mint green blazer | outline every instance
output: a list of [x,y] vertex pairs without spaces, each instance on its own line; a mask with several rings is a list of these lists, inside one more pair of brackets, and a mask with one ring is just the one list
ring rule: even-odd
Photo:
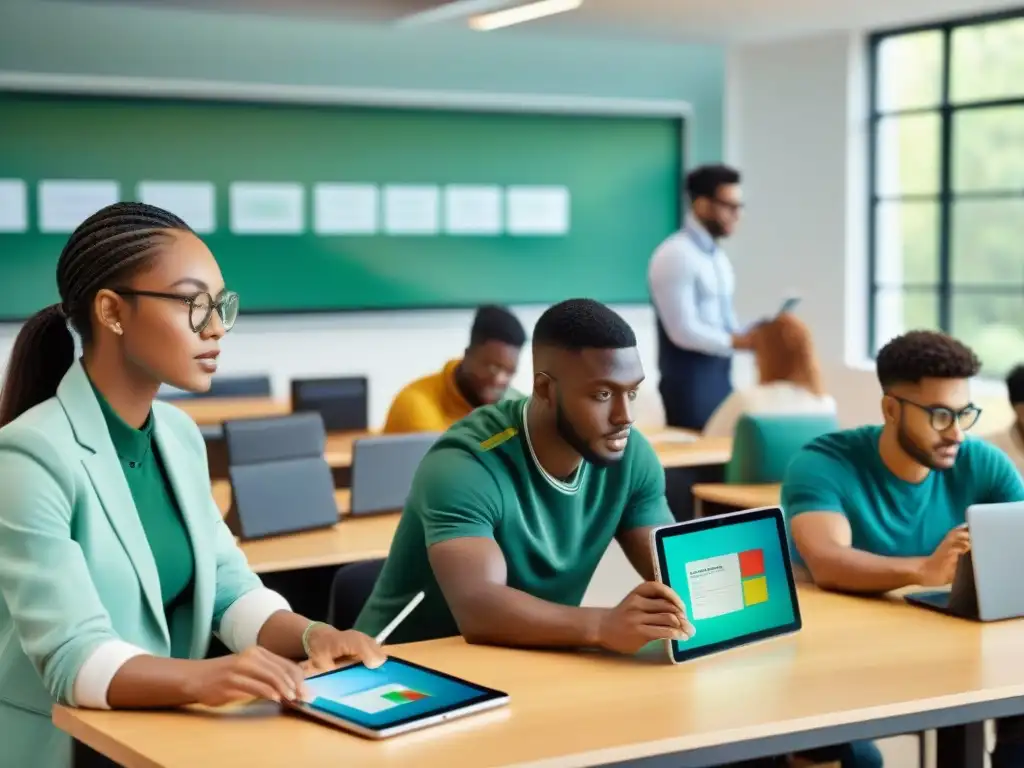
[[[169,656],[171,645],[156,566],[95,394],[81,364],[76,361],[62,381],[56,394],[0,430],[0,752],[2,765],[65,768],[70,764],[71,740],[51,726],[50,715],[55,701],[74,706],[73,686],[78,670],[96,647],[109,640],[123,640],[159,656]],[[190,657],[203,658],[226,610],[242,595],[263,585],[249,568],[212,499],[205,447],[197,425],[181,410],[159,401],[152,406],[157,444],[191,539],[195,559],[194,600],[173,617],[177,631],[179,619],[191,637]]]

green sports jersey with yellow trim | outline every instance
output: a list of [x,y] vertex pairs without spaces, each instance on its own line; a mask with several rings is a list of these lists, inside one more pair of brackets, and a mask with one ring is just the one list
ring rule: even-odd
[[356,628],[373,636],[383,629],[421,589],[427,597],[392,635],[388,642],[402,643],[455,635],[460,632],[432,572],[427,549],[446,540],[467,537],[491,538],[499,545],[507,563],[507,585],[548,601],[578,607],[597,566],[614,537],[621,531],[673,522],[664,495],[664,470],[646,438],[634,429],[622,459],[613,466],[603,468],[584,463],[569,480],[556,479],[544,471],[535,460],[524,420],[529,398],[482,407],[451,427],[431,448],[418,469],[386,563],[372,593],[356,623]]

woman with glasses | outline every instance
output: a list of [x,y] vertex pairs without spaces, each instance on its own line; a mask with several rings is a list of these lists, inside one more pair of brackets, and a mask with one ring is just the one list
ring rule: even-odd
[[[152,206],[120,202],[95,213],[72,234],[58,259],[56,279],[60,302],[37,313],[21,329],[13,349],[0,402],[0,742],[4,764],[60,768],[72,764],[71,742],[49,722],[53,702],[88,708],[171,707],[195,703],[217,705],[252,696],[278,701],[302,695],[303,673],[296,661],[307,658],[326,667],[343,657],[356,657],[375,667],[384,659],[380,648],[363,633],[341,632],[293,613],[281,596],[265,588],[247,566],[211,497],[205,447],[198,429],[184,412],[154,399],[162,383],[193,392],[207,391],[216,370],[220,341],[238,316],[238,296],[227,289],[213,255],[180,218]],[[234,654],[205,660],[214,631]],[[103,765],[106,761],[80,747],[74,764]],[[83,351],[78,360],[69,326],[78,333]]]

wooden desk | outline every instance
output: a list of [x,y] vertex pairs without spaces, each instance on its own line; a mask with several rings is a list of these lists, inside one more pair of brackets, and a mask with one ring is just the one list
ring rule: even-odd
[[231,398],[199,397],[166,401],[188,413],[199,426],[217,426],[229,420],[286,415],[291,412],[290,402],[264,397],[245,397]]
[[[398,512],[362,517],[349,517],[350,493],[349,489],[340,489],[335,492],[340,519],[338,524],[330,528],[243,542],[239,545],[254,572],[267,573],[335,565],[387,557],[400,517]],[[227,513],[231,501],[230,484],[226,481],[214,481],[212,488],[213,496],[223,515]]]
[[366,517],[343,517],[338,524],[330,528],[240,543],[240,547],[254,572],[267,573],[337,565],[387,557],[400,517],[397,512]]
[[351,466],[355,441],[362,438],[376,436],[376,432],[339,432],[328,434],[325,446],[324,458],[332,468],[343,468]]
[[702,516],[704,502],[713,503],[740,509],[747,509],[780,505],[781,484],[768,484],[746,485],[718,483],[694,484],[692,491],[696,501],[696,513],[698,517]]
[[1024,639],[1024,621],[985,625],[961,621],[891,601],[837,596],[802,587],[803,632],[676,666],[665,664],[662,650],[643,660],[597,654],[526,651],[467,645],[457,638],[391,648],[392,654],[510,692],[512,701],[504,711],[474,717],[377,744],[297,717],[278,715],[272,705],[236,713],[100,712],[55,707],[54,720],[59,727],[129,768],[191,768],[198,765],[268,767],[295,764],[308,768],[347,765],[368,768],[414,764],[419,768],[486,765],[544,768],[616,764],[658,755],[672,755],[673,767],[711,765],[864,738],[875,738],[1024,712],[1024,666],[1018,662]]
[[[321,566],[338,565],[386,556],[400,517],[398,513],[367,517],[348,518],[347,513],[349,508],[350,492],[347,488],[336,491],[341,520],[335,528],[307,532],[243,543],[241,547],[254,571],[261,573],[296,570]],[[670,438],[659,441],[659,433],[649,438],[667,468],[717,463],[727,460],[732,443],[729,439],[698,440],[691,442],[679,442]],[[346,466],[351,463],[352,445],[364,433],[339,433],[329,436],[325,455],[332,466]],[[222,513],[226,514],[231,502],[230,484],[223,479],[212,483],[213,496]]]
[[679,436],[686,435],[688,431],[668,428],[644,433],[657,454],[664,468],[668,469],[723,464],[731,459],[733,438],[708,438],[698,437],[692,441],[683,441]]
[[[698,438],[692,441],[684,441],[679,438],[679,434],[687,434],[682,430],[663,430],[646,434],[665,469],[706,465],[723,464],[729,461],[732,449],[732,438]],[[330,467],[337,469],[351,466],[355,440],[378,435],[378,432],[371,431],[367,432],[354,431],[329,433],[326,440],[324,456]]]

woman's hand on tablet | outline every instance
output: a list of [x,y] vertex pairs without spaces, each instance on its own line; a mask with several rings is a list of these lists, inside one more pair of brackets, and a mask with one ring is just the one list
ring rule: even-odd
[[601,620],[599,630],[599,645],[604,649],[626,654],[634,653],[653,640],[665,639],[674,640],[688,640],[695,632],[693,625],[688,621],[683,603],[671,588],[658,582],[645,582],[637,587],[616,607],[607,611]]
[[385,662],[387,656],[375,640],[363,633],[353,630],[341,631],[325,624],[318,624],[309,632],[308,641],[309,659],[314,669],[325,671],[335,668],[341,659],[354,659],[360,661],[369,669],[377,668]]
[[254,646],[240,653],[224,657],[195,662],[186,685],[189,699],[203,705],[214,707],[249,698],[261,698],[279,702],[283,700],[295,700],[301,698],[304,686],[304,675],[298,664],[278,656],[259,646]]

